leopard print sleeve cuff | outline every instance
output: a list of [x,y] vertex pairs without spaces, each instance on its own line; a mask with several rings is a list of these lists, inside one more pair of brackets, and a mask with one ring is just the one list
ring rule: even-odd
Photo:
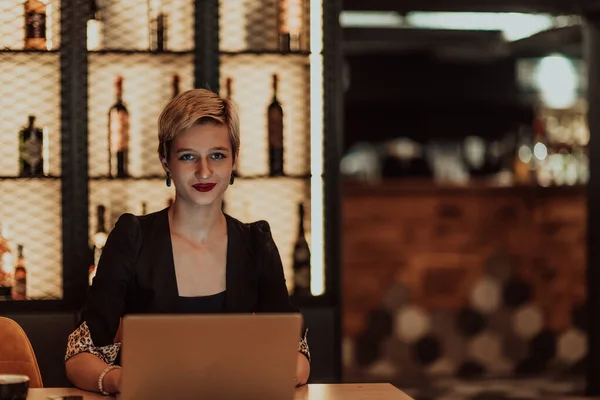
[[115,362],[121,346],[120,342],[110,345],[99,347],[94,346],[88,326],[86,322],[83,322],[78,328],[69,335],[65,357],[65,361],[77,354],[84,352],[87,352],[96,356],[111,366]]
[[311,362],[311,357],[309,348],[307,340],[307,335],[308,329],[306,329],[303,336],[300,340],[298,346],[298,351],[307,357],[308,361]]

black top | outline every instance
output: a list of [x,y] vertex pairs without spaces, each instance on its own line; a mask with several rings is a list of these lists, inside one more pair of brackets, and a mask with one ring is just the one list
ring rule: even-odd
[[184,314],[208,314],[223,313],[225,310],[225,306],[226,292],[224,291],[213,295],[194,297],[187,297],[179,296],[180,312]]
[[[121,317],[127,314],[176,314],[181,312],[181,301],[179,296],[175,271],[167,208],[161,211],[142,216],[123,214],[109,235],[99,263],[97,273],[89,290],[82,312],[81,323],[86,322],[95,346],[106,346],[112,344],[119,327]],[[226,215],[228,240],[226,268],[226,290],[223,296],[223,313],[274,313],[299,312],[291,303],[287,290],[280,255],[271,235],[269,223],[262,221],[246,224]]]

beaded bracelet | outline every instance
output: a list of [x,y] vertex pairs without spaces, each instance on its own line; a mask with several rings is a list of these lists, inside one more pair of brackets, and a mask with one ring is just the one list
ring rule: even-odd
[[111,394],[105,391],[103,385],[103,380],[106,374],[110,371],[114,369],[120,369],[121,367],[117,365],[109,365],[108,367],[103,370],[98,379],[98,388],[101,394],[102,394],[106,396],[110,396]]

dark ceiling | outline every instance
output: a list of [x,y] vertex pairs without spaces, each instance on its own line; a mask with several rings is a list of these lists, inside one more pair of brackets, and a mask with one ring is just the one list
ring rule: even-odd
[[[557,52],[574,57],[582,57],[582,34],[580,25],[563,28],[558,28],[543,32],[528,38],[513,42],[508,42],[503,39],[501,32],[479,31],[459,31],[420,29],[345,28],[343,33],[345,54],[351,55],[428,53],[443,60],[451,61],[486,62],[509,57],[516,58],[541,57],[550,53]],[[557,15],[579,15],[583,6],[587,11],[597,6],[600,10],[600,0],[434,0],[343,0],[343,9],[358,11],[395,11],[401,13],[407,13],[411,11],[458,11],[547,13]]]
[[[579,23],[572,26],[551,29],[517,41],[506,41],[501,31],[447,30],[404,28],[377,29],[371,28],[343,28],[343,43],[347,70],[345,99],[345,149],[360,141],[380,142],[402,135],[424,143],[434,139],[460,138],[470,134],[490,138],[499,138],[515,126],[532,120],[531,93],[522,93],[517,84],[516,58],[541,57],[557,52],[574,57],[582,57],[582,28]],[[600,0],[343,0],[344,10],[367,11],[395,11],[403,14],[412,11],[453,11],[546,13],[556,15],[588,15],[592,8],[600,9]]]
[[578,13],[583,3],[588,4],[592,4],[596,1],[554,0],[372,0],[368,1],[364,0],[343,0],[343,6],[344,10],[392,10],[400,12],[419,11],[468,11],[491,12],[516,12],[561,14],[568,13]]

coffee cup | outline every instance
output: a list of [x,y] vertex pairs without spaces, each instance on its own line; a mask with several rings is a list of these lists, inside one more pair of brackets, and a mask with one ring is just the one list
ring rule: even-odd
[[28,392],[29,384],[29,377],[25,375],[9,374],[0,374],[0,400],[26,400]]

